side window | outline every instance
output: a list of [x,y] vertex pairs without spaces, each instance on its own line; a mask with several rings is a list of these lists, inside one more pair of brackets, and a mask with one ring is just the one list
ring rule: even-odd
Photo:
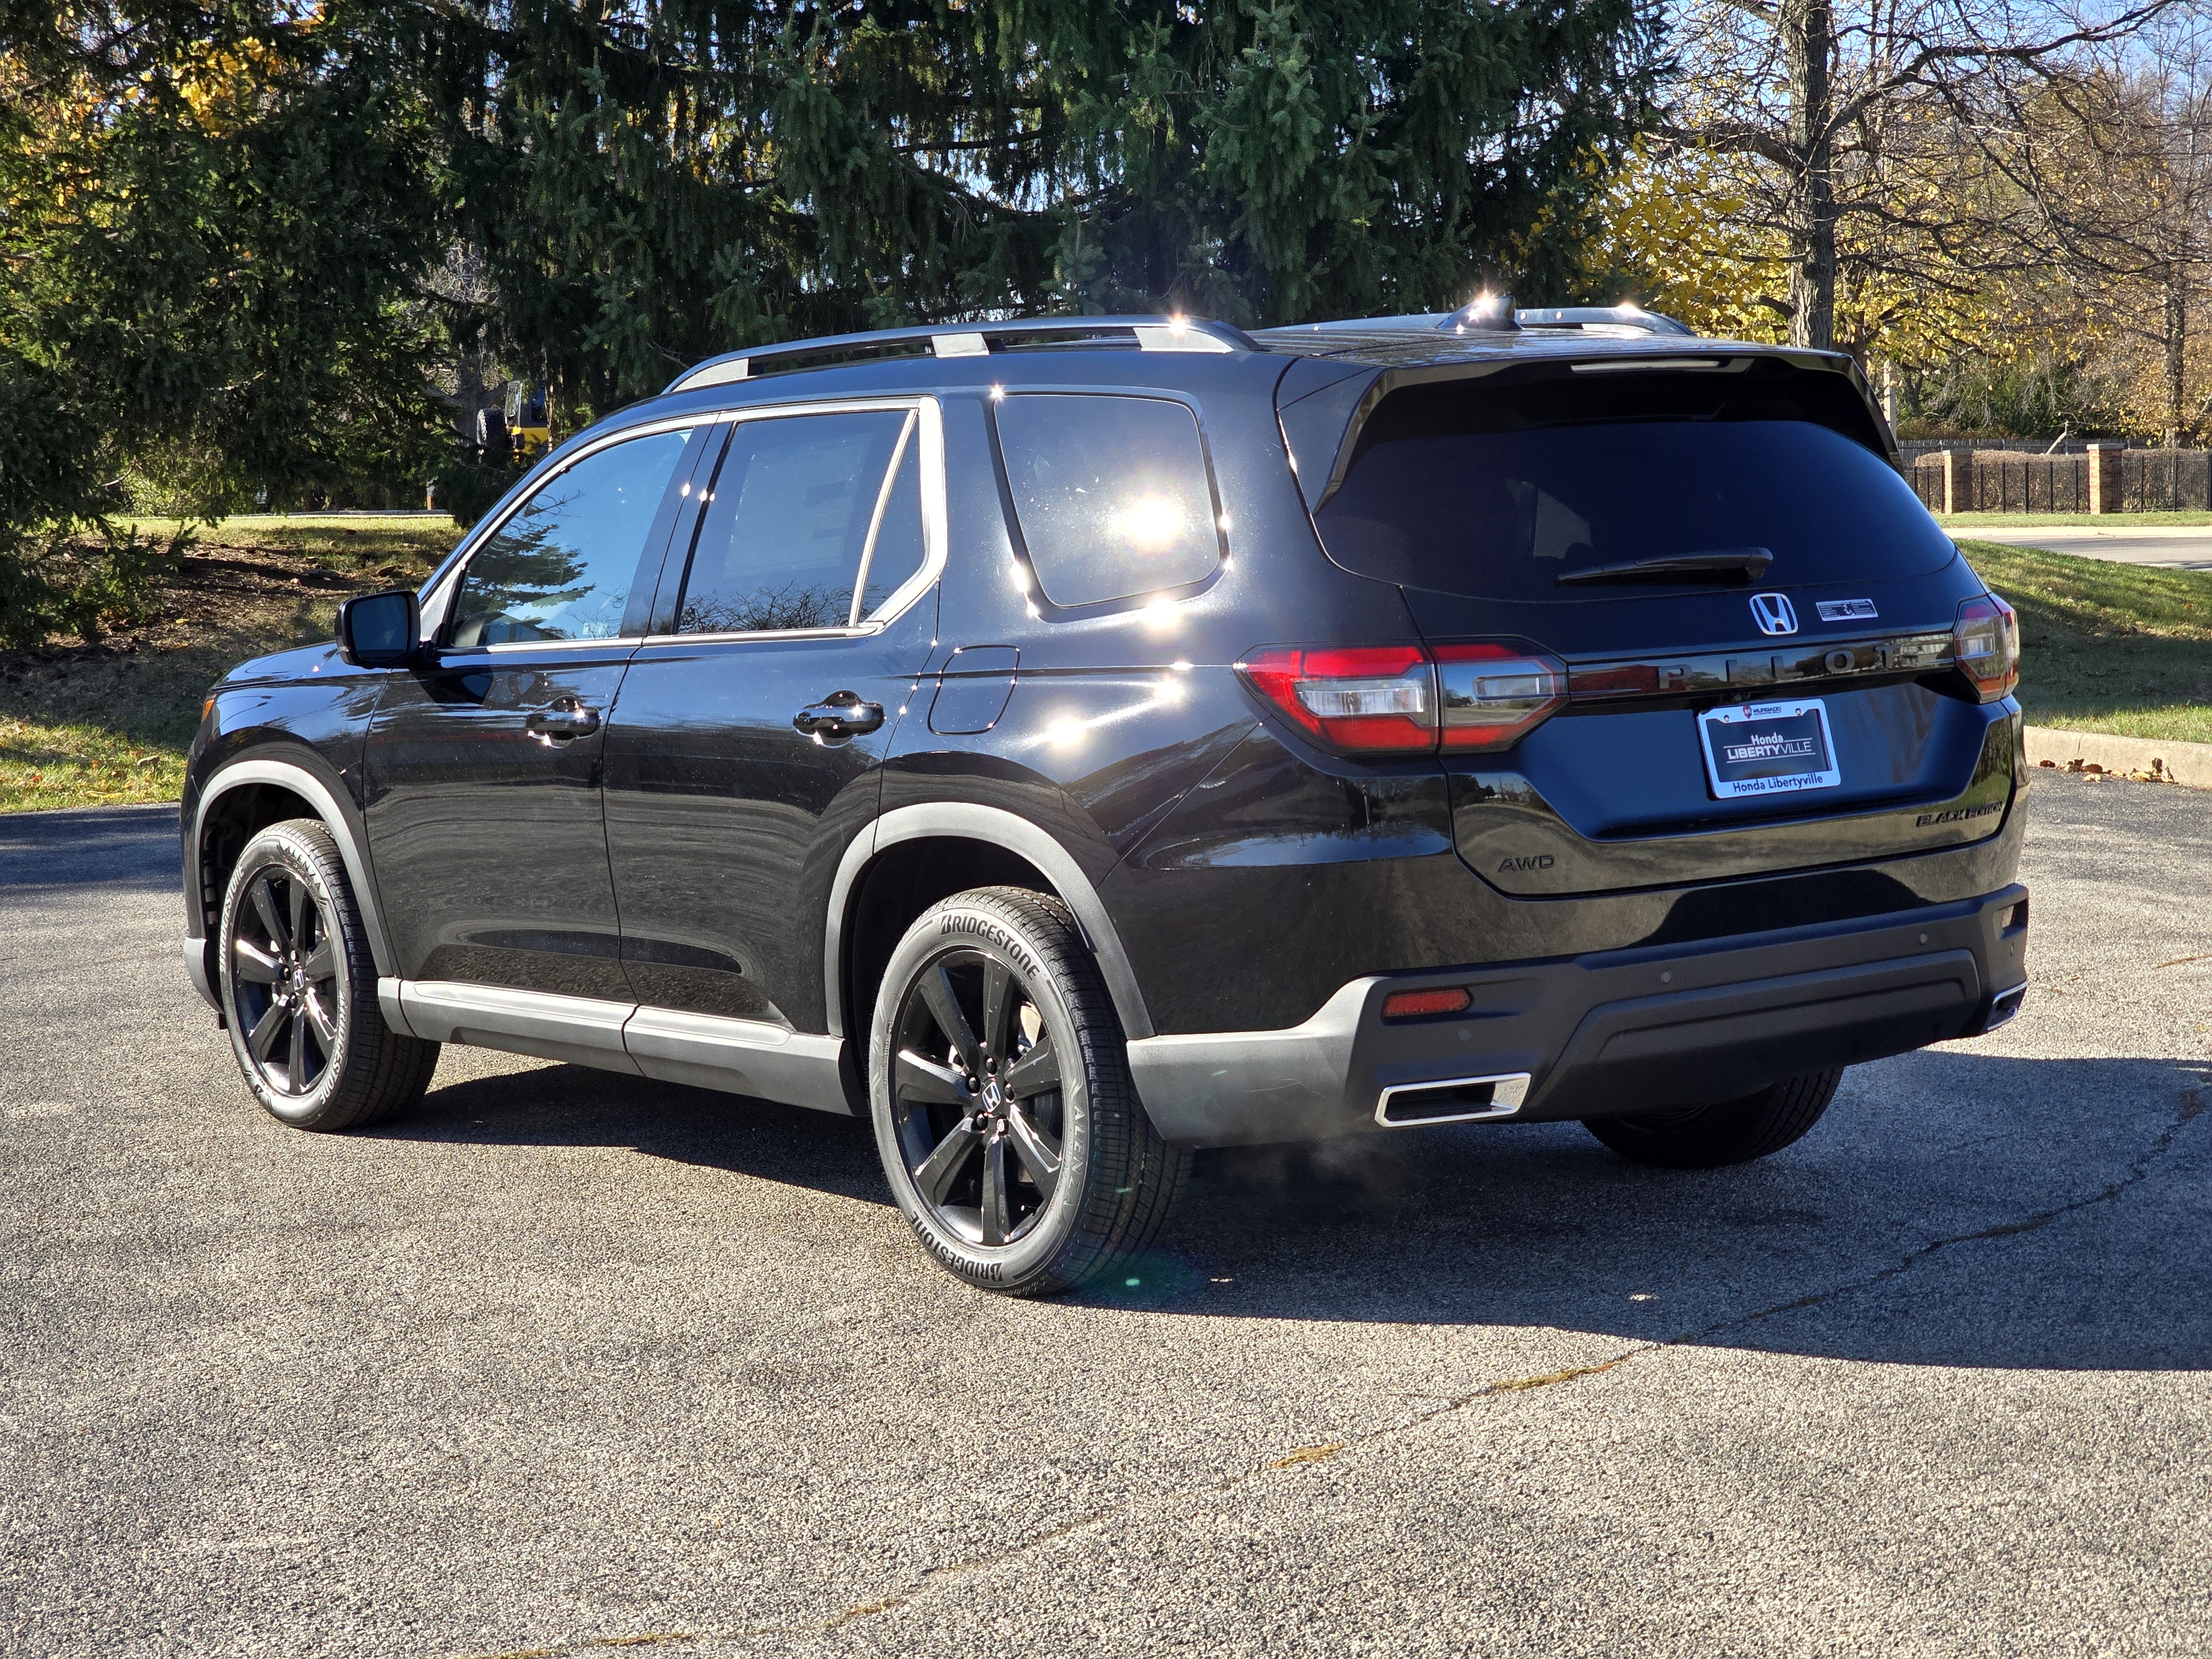
[[996,424],[1016,515],[1038,581],[1052,604],[1070,607],[1129,598],[1199,580],[1217,568],[1222,550],[1200,434],[1194,416],[1182,404],[1159,398],[1092,394],[1014,394],[996,404]]
[[711,491],[677,614],[678,633],[716,633],[845,627],[862,621],[923,564],[919,414],[908,409],[756,418],[737,423]]
[[460,648],[530,641],[592,640],[618,636],[642,558],[667,532],[669,489],[680,467],[687,467],[696,431],[682,429],[629,440],[593,453],[546,482],[471,556],[453,598],[449,643]]

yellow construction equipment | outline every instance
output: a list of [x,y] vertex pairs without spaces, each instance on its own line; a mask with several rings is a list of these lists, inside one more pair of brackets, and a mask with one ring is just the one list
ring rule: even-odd
[[509,383],[505,414],[514,454],[519,463],[526,467],[547,453],[552,443],[547,386],[543,382],[529,383],[516,381]]

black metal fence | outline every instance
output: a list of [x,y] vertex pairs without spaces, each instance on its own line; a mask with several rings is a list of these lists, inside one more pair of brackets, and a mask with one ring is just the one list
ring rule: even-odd
[[[2087,513],[2089,509],[2089,455],[2027,456],[1985,452],[1972,456],[1971,503],[1965,510],[1996,513]],[[2212,511],[2212,450],[2127,450],[2119,453],[2118,512]],[[1911,478],[1920,500],[1934,512],[1944,507],[1944,460],[1941,453],[1922,455],[1911,466]]]
[[2121,503],[2123,511],[2212,510],[2212,450],[2129,450],[2121,456]]

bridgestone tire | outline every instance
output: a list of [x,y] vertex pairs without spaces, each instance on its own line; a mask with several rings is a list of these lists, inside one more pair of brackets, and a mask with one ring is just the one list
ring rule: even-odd
[[316,1132],[362,1128],[386,1120],[413,1106],[425,1092],[438,1060],[440,1045],[402,1036],[386,1024],[377,998],[375,969],[359,909],[333,838],[320,821],[303,818],[281,822],[261,831],[244,848],[228,886],[218,933],[219,985],[234,1053],[251,1091],[266,1110],[291,1127]]
[[869,1095],[878,1151],[893,1195],[924,1248],[947,1271],[978,1287],[1018,1296],[1049,1296],[1119,1271],[1151,1245],[1181,1197],[1188,1178],[1188,1155],[1160,1140],[1137,1098],[1127,1064],[1124,1034],[1097,969],[1067,908],[1054,898],[1019,888],[969,890],[932,907],[914,923],[891,957],[877,1000],[870,1044]]
[[1715,1168],[1755,1160],[1784,1149],[1807,1133],[1825,1113],[1838,1086],[1843,1072],[1834,1069],[1802,1074],[1737,1100],[1647,1114],[1586,1120],[1583,1126],[1601,1142],[1623,1157],[1650,1166],[1683,1170]]

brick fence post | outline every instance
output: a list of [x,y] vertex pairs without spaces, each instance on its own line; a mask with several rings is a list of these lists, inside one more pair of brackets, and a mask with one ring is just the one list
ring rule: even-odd
[[2122,456],[2124,446],[2115,442],[2100,441],[2088,444],[2088,513],[2094,515],[2122,512]]
[[1942,451],[1942,510],[1946,514],[1974,511],[1976,507],[1973,471],[1973,451],[1963,448],[1948,448]]

